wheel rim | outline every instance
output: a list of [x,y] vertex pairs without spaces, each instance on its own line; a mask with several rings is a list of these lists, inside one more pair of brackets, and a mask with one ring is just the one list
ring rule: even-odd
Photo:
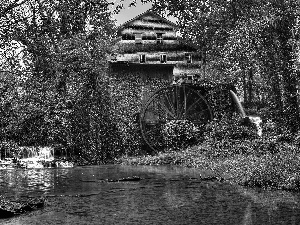
[[155,153],[161,150],[165,147],[164,138],[163,140],[162,130],[165,124],[173,120],[190,120],[194,125],[199,126],[205,124],[213,118],[211,110],[207,102],[204,97],[191,87],[184,85],[179,86],[177,85],[173,85],[159,90],[155,92],[145,105],[141,114],[140,121],[140,125],[143,137],[145,141]]

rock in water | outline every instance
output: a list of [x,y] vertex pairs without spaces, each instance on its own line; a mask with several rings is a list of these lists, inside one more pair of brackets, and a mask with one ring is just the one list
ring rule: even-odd
[[249,125],[254,124],[255,127],[257,132],[257,134],[260,138],[262,135],[262,126],[261,128],[262,121],[260,117],[256,116],[247,116],[243,118],[242,117],[241,124],[242,125],[247,126],[251,126]]
[[4,218],[8,218],[14,216],[15,214],[15,212],[13,211],[7,210],[9,209],[3,209],[0,205],[0,219]]
[[36,209],[44,207],[45,203],[45,199],[43,198],[34,198],[36,199],[31,199],[24,201],[19,200],[15,201],[2,200],[1,202],[0,209],[0,218],[7,218],[24,213],[32,211]]
[[107,179],[107,182],[120,182],[135,181],[140,181],[141,179],[140,177],[136,176],[131,176],[133,177],[122,178],[114,180],[115,179]]

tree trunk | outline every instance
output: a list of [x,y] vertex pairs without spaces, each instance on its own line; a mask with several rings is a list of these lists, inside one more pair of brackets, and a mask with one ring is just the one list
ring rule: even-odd
[[297,80],[295,75],[291,70],[287,64],[283,69],[284,74],[283,78],[284,84],[284,98],[285,102],[284,111],[284,117],[285,121],[289,127],[292,132],[295,132],[299,130],[299,124],[300,120],[299,115],[299,108],[297,98]]
[[243,85],[244,99],[244,104],[247,104],[248,102],[247,88],[247,84],[246,73],[244,69],[243,71]]
[[253,103],[253,79],[254,81],[253,74],[253,68],[252,66],[250,67],[248,73],[249,71],[248,87],[248,107],[251,107]]
[[295,132],[299,130],[299,124],[300,120],[299,113],[299,108],[297,98],[297,77],[296,73],[293,68],[294,64],[294,50],[292,44],[288,41],[293,38],[292,29],[293,26],[296,22],[295,15],[289,13],[283,10],[284,15],[278,23],[276,29],[276,34],[280,43],[281,61],[281,69],[283,76],[284,101],[284,109],[283,113],[284,121],[292,132]]

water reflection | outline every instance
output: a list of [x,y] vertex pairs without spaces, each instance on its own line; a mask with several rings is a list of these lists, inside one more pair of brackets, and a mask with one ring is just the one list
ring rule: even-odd
[[[244,225],[261,224],[300,224],[299,196],[293,193],[255,190],[218,182],[201,181],[199,178],[200,174],[199,170],[174,167],[140,167],[118,166],[100,166],[96,167],[82,167],[64,169],[14,170],[0,171],[1,186],[0,190],[4,195],[16,197],[25,195],[48,196],[48,203],[44,209],[14,218],[0,221],[9,224],[39,224],[35,221],[41,221],[45,224],[168,224],[240,224]],[[106,179],[116,179],[130,176],[139,176],[143,179],[138,182],[122,182],[112,183],[102,182]],[[203,172],[201,177],[210,172]]]
[[12,195],[17,198],[23,195],[38,195],[50,193],[55,189],[56,184],[59,184],[58,180],[64,181],[67,178],[68,170],[64,170],[62,169],[58,170],[50,169],[31,169],[27,170],[21,169],[17,169],[15,170],[0,170],[0,176],[1,186],[4,191],[7,195]]

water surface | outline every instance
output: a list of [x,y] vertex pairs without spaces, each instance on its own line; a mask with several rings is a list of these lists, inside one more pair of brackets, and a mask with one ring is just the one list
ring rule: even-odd
[[[42,209],[12,218],[0,220],[0,224],[69,224],[73,225],[80,224],[204,224],[231,224],[235,225],[264,224],[300,224],[300,212],[299,195],[295,193],[249,189],[226,183],[207,181],[201,181],[200,174],[204,176],[208,174],[195,169],[190,169],[178,167],[157,167],[107,165],[103,166],[79,167],[74,168],[58,169],[0,170],[0,190],[3,195],[10,198],[46,196],[47,200],[46,206]],[[135,182],[124,182],[110,183],[103,180],[108,179],[118,179],[130,176],[140,176],[142,180]]]

